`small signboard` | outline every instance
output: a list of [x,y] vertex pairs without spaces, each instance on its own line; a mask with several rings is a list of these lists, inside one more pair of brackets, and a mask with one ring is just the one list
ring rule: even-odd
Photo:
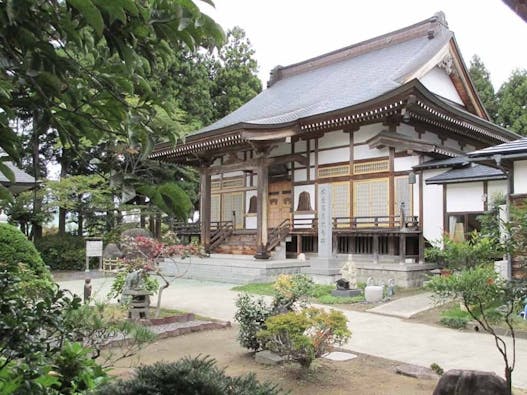
[[99,257],[99,270],[102,270],[103,246],[103,242],[102,238],[97,238],[91,237],[86,239],[86,267],[85,271],[89,273],[89,257]]
[[329,184],[320,184],[318,190],[318,257],[332,257],[332,244],[333,240],[332,233],[332,221],[331,198],[331,188]]
[[97,257],[102,256],[103,250],[103,241],[101,240],[86,240],[86,256],[89,257]]

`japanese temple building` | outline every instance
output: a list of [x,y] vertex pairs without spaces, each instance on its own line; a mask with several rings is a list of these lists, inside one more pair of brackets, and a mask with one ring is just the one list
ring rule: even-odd
[[507,191],[507,182],[503,173],[483,164],[474,166],[467,158],[468,153],[518,139],[517,135],[492,123],[474,88],[454,37],[441,12],[431,18],[402,29],[292,65],[273,68],[267,89],[228,116],[188,136],[175,146],[167,143],[157,146],[150,158],[199,168],[201,176],[200,231],[201,241],[211,253],[253,256],[259,259],[297,257],[301,252],[314,258],[319,255],[323,202],[320,196],[321,185],[329,189],[330,257],[338,263],[352,257],[363,269],[363,277],[369,275],[376,265],[384,270],[424,270],[424,243],[440,240],[444,232],[467,232],[473,219],[472,214],[484,212],[492,194]]

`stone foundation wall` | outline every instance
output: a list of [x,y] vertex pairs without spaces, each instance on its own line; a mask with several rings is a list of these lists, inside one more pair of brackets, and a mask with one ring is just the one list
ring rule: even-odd
[[[333,284],[341,277],[340,270],[347,260],[346,258],[311,258],[303,262],[292,259],[275,261],[271,260],[257,260],[249,257],[239,256],[224,256],[219,257],[182,259],[167,259],[159,265],[163,272],[169,275],[179,276],[185,272],[184,278],[240,284],[254,282],[272,282],[281,274],[297,274],[302,273],[310,276],[316,283],[325,284]],[[410,264],[388,263],[355,262],[357,269],[357,282],[366,282],[369,277],[373,278],[375,283],[383,282],[387,284],[390,279],[394,279],[396,285],[402,287],[420,287],[427,278],[431,269],[436,267],[432,264]]]
[[358,282],[366,282],[369,277],[373,278],[375,284],[379,284],[382,280],[386,285],[390,279],[394,279],[395,285],[406,288],[421,287],[423,283],[430,276],[430,271],[436,267],[434,264],[376,264],[356,263],[357,273],[357,278]]
[[185,272],[184,278],[240,284],[254,282],[272,282],[281,274],[294,274],[301,273],[302,268],[309,266],[309,262],[300,262],[296,260],[278,261],[267,261],[257,260],[246,257],[232,256],[234,257],[210,258],[172,259],[167,259],[159,265],[163,272],[169,275],[179,276]]

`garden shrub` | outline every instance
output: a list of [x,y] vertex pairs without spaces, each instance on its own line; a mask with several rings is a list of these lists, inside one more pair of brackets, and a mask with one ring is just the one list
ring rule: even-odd
[[322,309],[312,308],[307,308],[297,312],[291,312],[269,317],[265,323],[266,329],[259,331],[257,336],[266,348],[292,361],[300,363],[302,367],[308,368],[315,359],[330,351],[333,344],[342,344],[352,335],[347,326],[347,320],[342,312],[332,310],[328,312]]
[[445,316],[440,319],[440,324],[453,329],[461,329],[466,328],[467,325],[469,320],[467,318],[463,317],[457,317]]
[[13,226],[8,224],[0,223],[0,262],[12,269],[17,265],[22,264],[29,268],[33,273],[42,278],[51,279],[49,271],[46,267],[41,257],[32,242],[28,240],[24,234],[20,230]]
[[262,349],[262,343],[256,336],[259,331],[265,328],[265,321],[271,314],[271,309],[262,298],[254,299],[247,294],[240,294],[236,300],[235,303],[237,310],[235,314],[235,321],[239,323],[238,341],[245,348],[256,351]]
[[224,371],[216,366],[216,361],[208,357],[200,357],[194,358],[186,357],[174,363],[159,363],[138,368],[134,378],[126,381],[120,380],[102,387],[97,393],[101,395],[128,395],[161,394],[195,395],[195,394],[226,395],[273,395],[282,393],[276,385],[258,382],[253,374],[236,377],[227,376]]
[[296,303],[300,305],[300,307],[305,307],[308,298],[314,290],[314,282],[307,276],[298,274],[294,275],[280,274],[273,285],[274,293],[273,307],[274,313],[281,313],[289,311],[292,311]]
[[43,237],[34,244],[40,253],[45,263],[49,266],[51,270],[83,270],[85,263],[85,242],[82,237],[69,234],[50,234]]

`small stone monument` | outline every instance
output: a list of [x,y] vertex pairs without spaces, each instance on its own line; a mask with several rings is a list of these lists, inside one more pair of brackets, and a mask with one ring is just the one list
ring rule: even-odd
[[343,267],[341,271],[342,278],[336,281],[336,290],[331,291],[332,296],[341,297],[350,297],[357,296],[361,294],[361,290],[357,288],[357,279],[356,270],[355,266],[352,261],[348,261]]
[[378,285],[374,285],[374,281],[372,277],[367,278],[367,285],[365,289],[364,295],[365,295],[366,302],[370,303],[374,303],[379,302],[383,299],[384,289],[384,284]]

